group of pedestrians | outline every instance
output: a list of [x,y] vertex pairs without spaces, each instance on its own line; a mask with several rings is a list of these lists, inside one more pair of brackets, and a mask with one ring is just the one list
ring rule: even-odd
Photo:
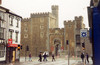
[[86,55],[83,53],[81,53],[81,56],[82,62],[86,62],[84,63],[88,62],[89,64],[89,56],[87,52]]
[[[47,59],[48,55],[46,53],[42,54],[41,51],[39,55],[39,60],[38,61],[42,62],[42,58],[43,56],[43,61],[49,61]],[[29,56],[29,61],[32,61],[32,57],[31,59],[32,56],[30,51]],[[53,53],[52,56],[52,61],[55,61],[55,57]]]
[[[44,58],[43,61],[48,61],[47,58],[48,56],[45,52],[43,56],[41,52],[39,55],[39,60],[38,61],[42,62],[42,56]],[[52,61],[55,61],[55,58],[53,53],[52,56]]]

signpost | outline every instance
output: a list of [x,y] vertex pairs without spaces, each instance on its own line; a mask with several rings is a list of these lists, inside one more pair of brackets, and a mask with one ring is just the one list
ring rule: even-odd
[[87,37],[87,29],[81,29],[80,32],[80,36],[83,37]]
[[[80,37],[84,39],[84,42],[82,42],[82,49],[84,53],[85,51],[85,39],[87,36],[87,29],[81,29],[80,32]],[[85,65],[85,61],[84,60],[84,65]]]
[[69,56],[70,53],[69,42],[70,41],[66,40],[66,44],[68,45],[68,65],[70,65],[69,59],[70,57],[69,58],[70,54]]

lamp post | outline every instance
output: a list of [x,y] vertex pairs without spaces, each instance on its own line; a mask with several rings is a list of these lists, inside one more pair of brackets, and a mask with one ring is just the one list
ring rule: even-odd
[[69,55],[70,57],[70,51],[69,44],[69,40],[66,40],[66,44],[68,45],[68,65],[70,64],[69,61],[69,57],[70,59]]

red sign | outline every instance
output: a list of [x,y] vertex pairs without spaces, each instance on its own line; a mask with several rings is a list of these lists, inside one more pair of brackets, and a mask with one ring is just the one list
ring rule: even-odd
[[18,47],[18,44],[12,44],[12,39],[8,39],[8,47]]
[[8,39],[8,44],[12,44],[12,39]]
[[18,45],[16,44],[8,44],[8,47],[18,47]]

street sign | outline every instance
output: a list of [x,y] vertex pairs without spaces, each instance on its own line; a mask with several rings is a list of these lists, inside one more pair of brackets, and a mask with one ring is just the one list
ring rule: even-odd
[[81,29],[80,32],[80,37],[87,37],[87,29]]
[[12,39],[8,39],[8,44],[12,44]]

